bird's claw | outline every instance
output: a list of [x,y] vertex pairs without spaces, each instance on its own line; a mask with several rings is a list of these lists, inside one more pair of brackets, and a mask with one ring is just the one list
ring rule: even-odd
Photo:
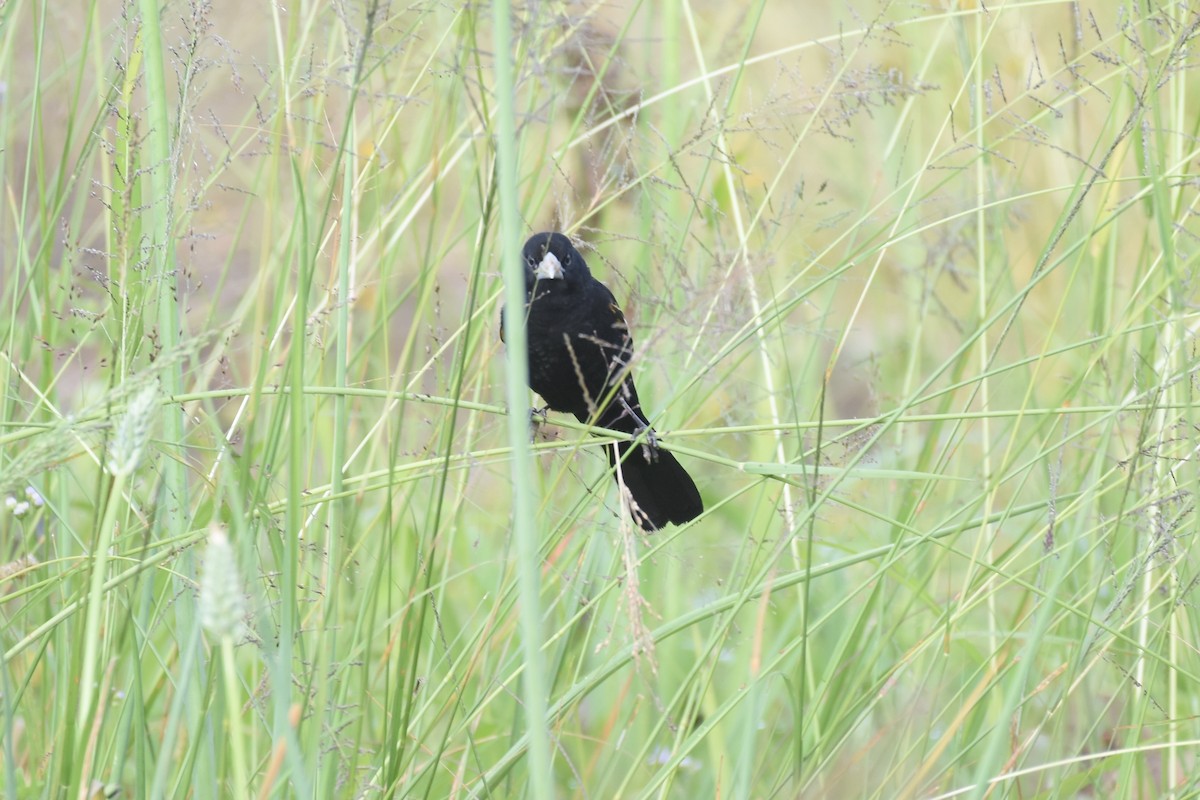
[[641,444],[645,458],[649,462],[656,461],[659,448],[659,441],[656,433],[629,405],[625,398],[620,399],[625,411],[634,421],[634,429],[631,434],[636,438],[645,437]]
[[538,408],[531,408],[529,411],[529,417],[531,436],[531,440],[536,440],[537,435],[541,425],[548,423],[548,415],[549,405]]
[[642,446],[647,450],[646,455],[648,460],[654,460],[659,449],[659,442],[656,432],[648,426],[643,425],[637,432],[638,436],[645,435],[645,440]]

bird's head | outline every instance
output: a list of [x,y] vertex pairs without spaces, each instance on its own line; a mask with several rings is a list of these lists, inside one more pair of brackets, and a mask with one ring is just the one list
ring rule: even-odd
[[570,288],[590,274],[585,261],[566,236],[557,232],[543,232],[530,237],[525,244],[523,250],[527,288],[530,291],[536,283],[563,288]]

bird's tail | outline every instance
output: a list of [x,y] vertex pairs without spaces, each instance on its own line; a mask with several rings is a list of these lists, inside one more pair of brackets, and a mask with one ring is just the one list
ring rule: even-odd
[[[703,512],[703,503],[694,481],[669,451],[649,444],[621,441],[615,451],[611,444],[605,447],[610,465],[628,490],[631,499],[633,517],[640,527],[648,531],[660,529],[669,523],[682,524],[695,518]],[[614,460],[618,452],[621,459],[619,473],[615,468]]]

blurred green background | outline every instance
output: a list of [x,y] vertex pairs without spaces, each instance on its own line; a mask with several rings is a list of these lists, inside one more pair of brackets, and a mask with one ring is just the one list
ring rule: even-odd
[[[497,84],[491,5],[440,3],[8,2],[0,10],[0,494],[0,633],[4,654],[0,792],[15,797],[518,797],[724,797],[1191,797],[1200,791],[1195,534],[1199,101],[1194,4],[1079,2],[533,2],[512,8],[514,83]],[[499,95],[515,100],[519,233],[566,230],[622,304],[635,332],[639,392],[656,428],[697,480],[708,511],[694,523],[645,536],[630,525],[606,468],[602,439],[560,414],[534,430],[535,474],[514,475],[506,415],[496,156]],[[512,518],[514,479],[534,485],[540,595],[521,595]],[[536,600],[544,671],[528,673],[518,609]],[[547,743],[553,762],[541,772],[528,755],[531,741]],[[546,698],[544,724],[529,726],[524,701]]]

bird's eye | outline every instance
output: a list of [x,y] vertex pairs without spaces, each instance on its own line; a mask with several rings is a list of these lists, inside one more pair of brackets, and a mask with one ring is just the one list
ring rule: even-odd
[[564,262],[563,261],[564,265],[570,265],[571,263],[571,255],[569,251],[566,255]]

